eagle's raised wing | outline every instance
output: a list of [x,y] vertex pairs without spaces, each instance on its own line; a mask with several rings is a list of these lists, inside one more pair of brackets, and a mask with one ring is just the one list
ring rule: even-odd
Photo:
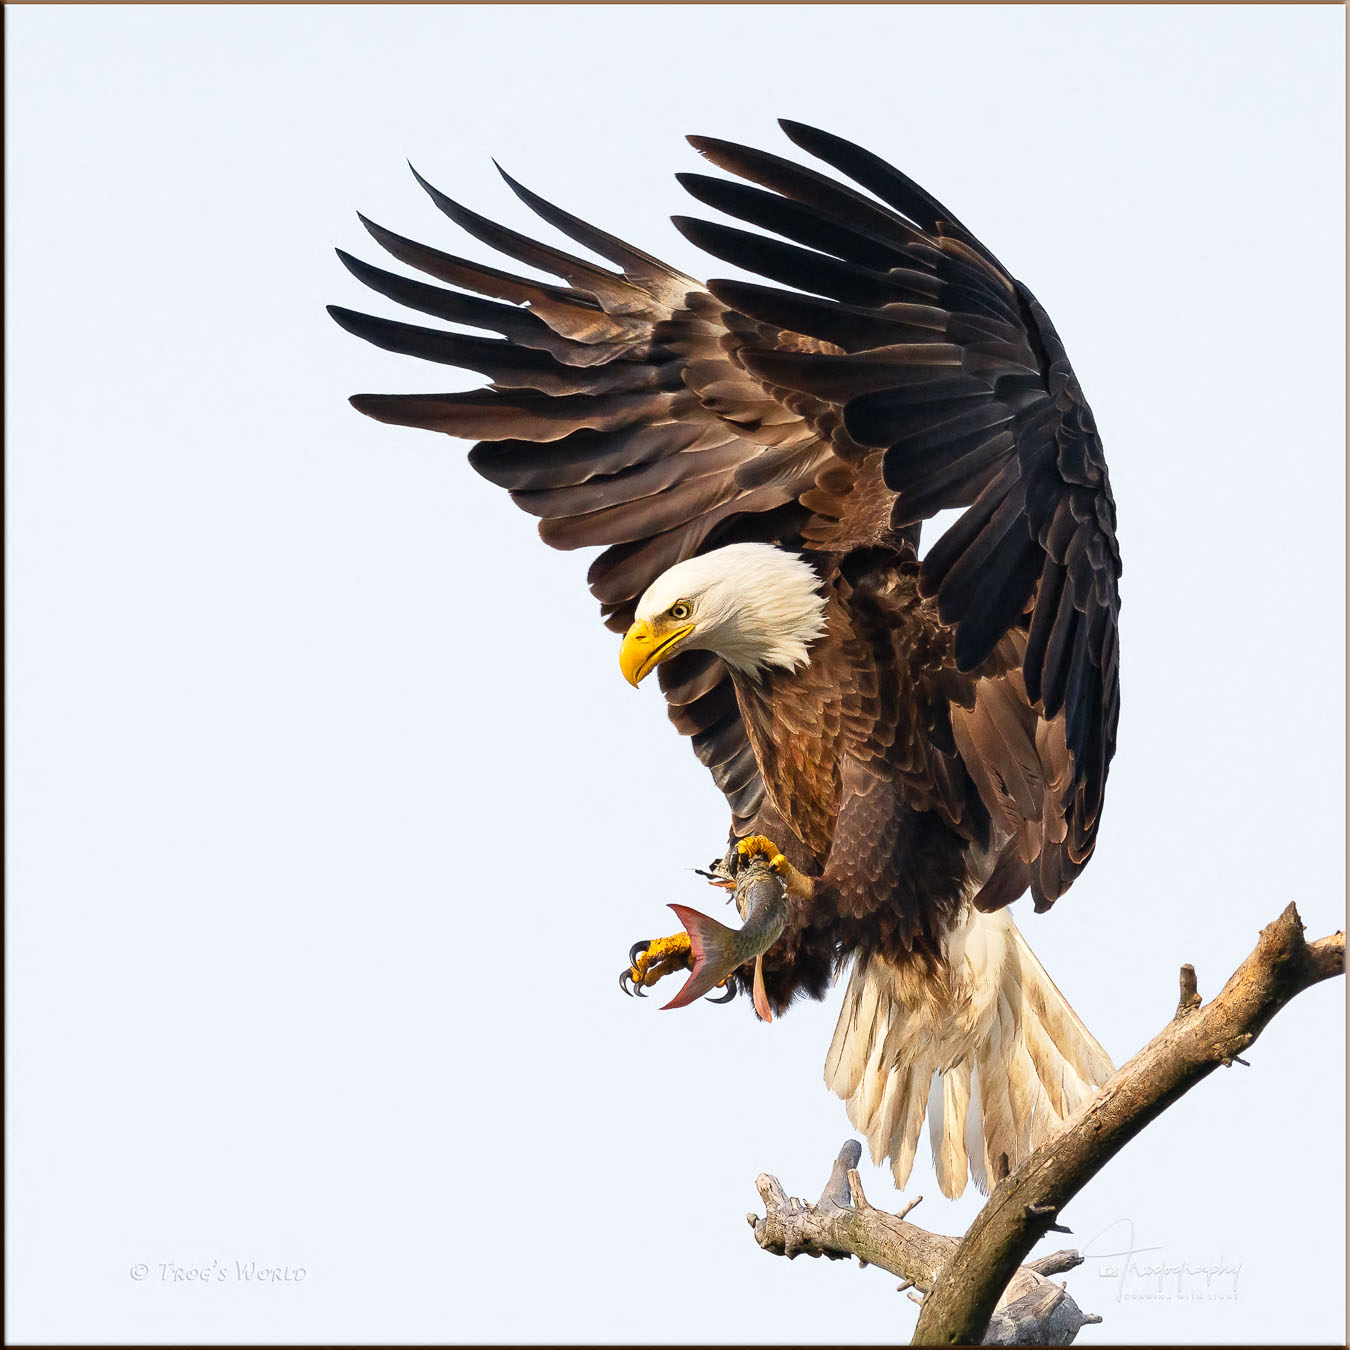
[[[682,181],[701,201],[781,236],[780,240],[714,223],[681,222],[686,235],[720,258],[794,289],[711,281],[710,292],[737,312],[834,346],[829,351],[742,351],[741,362],[753,376],[840,406],[849,442],[878,450],[880,477],[892,493],[891,524],[898,527],[951,507],[966,508],[923,560],[920,585],[953,630],[957,666],[980,677],[952,714],[958,749],[994,818],[1015,836],[981,905],[1006,903],[1030,885],[1040,909],[1062,894],[1092,853],[1119,714],[1117,627],[1120,565],[1112,497],[1101,442],[1058,335],[1035,298],[942,205],[886,162],[828,133],[785,121],[791,140],[874,194],[880,203],[787,160],[720,141],[694,140],[712,162],[758,186],[682,174]],[[865,500],[875,496],[864,458],[854,491]],[[835,494],[846,528],[852,509],[844,490]],[[819,516],[812,529],[832,512],[809,494]]]
[[[379,420],[478,439],[470,463],[540,521],[540,535],[556,548],[604,545],[587,578],[609,626],[622,633],[632,621],[636,601],[655,577],[684,558],[728,543],[750,541],[797,543],[808,512],[798,501],[824,466],[838,461],[832,441],[845,439],[838,409],[812,397],[770,390],[739,363],[742,347],[773,348],[783,336],[723,307],[699,282],[548,203],[507,177],[512,189],[544,220],[622,270],[617,272],[540,243],[470,211],[418,178],[437,206],[467,233],[514,259],[564,280],[563,287],[511,274],[413,242],[363,219],[374,239],[399,260],[459,290],[415,281],[338,253],[357,279],[396,302],[441,320],[501,335],[491,338],[395,322],[331,306],[330,313],[344,328],[386,349],[480,372],[493,383],[468,393],[355,396],[353,406]],[[725,667],[708,653],[691,651],[660,667],[671,717],[728,798],[737,830],[749,826],[764,792]]]
[[[622,631],[648,583],[680,559],[733,541],[758,540],[843,552],[896,537],[895,530],[949,506],[967,509],[924,560],[921,582],[953,629],[958,666],[976,674],[952,715],[959,751],[990,810],[1016,837],[1002,874],[1045,904],[1063,891],[1092,852],[1118,713],[1116,626],[1119,567],[1112,502],[1099,440],[1058,338],[1036,300],[938,203],[888,164],[846,142],[792,122],[782,124],[792,140],[876,196],[784,159],[721,141],[691,138],[705,157],[754,185],[681,174],[698,200],[781,237],[679,218],[681,231],[711,253],[793,290],[739,282],[699,283],[511,184],[548,223],[623,270],[613,272],[484,220],[426,185],[438,207],[476,238],[567,283],[550,286],[438,252],[366,223],[377,240],[402,261],[475,296],[398,277],[343,256],[348,267],[373,289],[429,315],[503,335],[489,340],[333,310],[343,326],[381,346],[485,373],[493,385],[472,394],[355,397],[358,409],[383,420],[479,439],[473,465],[539,517],[543,538],[558,547],[606,544],[588,578],[611,626]],[[763,791],[725,669],[706,653],[688,653],[661,669],[672,716],[728,796],[739,828],[755,814]],[[1002,711],[1020,698],[1018,734]],[[1009,649],[1021,654],[1021,671],[1006,666]]]

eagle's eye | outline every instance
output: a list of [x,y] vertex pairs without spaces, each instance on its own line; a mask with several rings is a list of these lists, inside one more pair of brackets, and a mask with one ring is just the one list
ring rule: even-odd
[[681,621],[687,619],[691,613],[691,607],[687,602],[681,601],[673,605],[669,611],[671,617],[676,620]]

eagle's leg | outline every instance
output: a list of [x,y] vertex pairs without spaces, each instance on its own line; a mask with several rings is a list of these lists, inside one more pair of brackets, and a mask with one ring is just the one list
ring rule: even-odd
[[779,876],[789,894],[800,899],[810,899],[814,890],[814,880],[794,867],[786,858],[776,844],[763,835],[750,835],[737,841],[735,858],[732,865],[736,870],[757,858],[763,858],[772,872]]

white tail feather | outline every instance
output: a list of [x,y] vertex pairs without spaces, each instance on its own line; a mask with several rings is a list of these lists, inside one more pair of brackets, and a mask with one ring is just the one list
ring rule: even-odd
[[894,964],[874,956],[860,957],[851,976],[825,1066],[826,1084],[847,1102],[850,1120],[866,1137],[873,1162],[889,1158],[897,1187],[907,1183],[926,1113],[938,1182],[944,1196],[960,1196],[970,1175],[983,1193],[1005,1164],[1012,1168],[1054,1133],[1114,1070],[1108,1057],[1046,973],[1005,910],[986,915],[970,908],[945,939],[945,969],[939,974],[916,961]]
[[[963,1062],[944,1074],[936,1074],[930,1083],[928,1121],[938,1183],[944,1194],[958,1194],[964,1186],[969,1167],[966,1132],[972,1084],[972,1065]],[[982,1157],[982,1143],[979,1150]]]

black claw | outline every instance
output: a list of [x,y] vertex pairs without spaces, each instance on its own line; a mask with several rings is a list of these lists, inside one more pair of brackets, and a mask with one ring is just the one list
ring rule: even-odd
[[726,1004],[733,1000],[736,996],[737,991],[735,984],[728,980],[725,987],[725,993],[720,997],[715,998],[710,995],[706,997],[706,1001],[715,1004]]
[[646,994],[641,984],[633,981],[633,972],[631,967],[621,972],[619,979],[619,987],[624,994],[631,997],[645,998]]
[[651,939],[636,941],[630,948],[629,955],[630,967],[635,966],[639,955],[647,949],[651,944]]

